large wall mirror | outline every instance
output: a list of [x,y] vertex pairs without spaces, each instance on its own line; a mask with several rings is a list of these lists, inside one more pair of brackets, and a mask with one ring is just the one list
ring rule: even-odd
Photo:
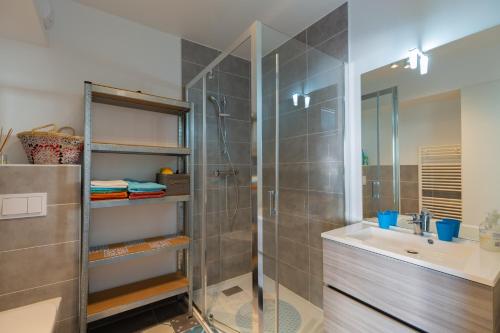
[[500,25],[425,52],[416,50],[409,52],[409,57],[362,75],[362,118],[363,218],[369,220],[375,218],[379,210],[399,210],[401,226],[410,227],[405,222],[410,214],[427,207],[436,218],[454,218],[462,221],[461,237],[477,239],[477,227],[492,210],[500,208]]

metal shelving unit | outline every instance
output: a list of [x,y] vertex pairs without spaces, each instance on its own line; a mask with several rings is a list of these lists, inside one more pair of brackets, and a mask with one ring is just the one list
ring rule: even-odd
[[[190,261],[190,253],[192,249],[192,228],[189,208],[191,195],[169,196],[159,198],[132,200],[127,199],[94,201],[90,201],[90,190],[92,159],[92,153],[100,153],[176,156],[178,171],[191,174],[189,164],[191,152],[189,141],[189,128],[191,104],[183,101],[85,82],[84,149],[82,165],[82,216],[81,239],[80,300],[79,310],[80,332],[86,332],[87,323],[110,316],[166,298],[187,293],[189,311],[192,312],[192,267]],[[89,248],[89,230],[92,224],[90,213],[92,209],[104,209],[113,207],[168,203],[177,202],[177,221],[169,221],[177,225],[177,235],[161,235],[157,237],[122,243],[105,245],[99,248]],[[149,146],[121,143],[93,142],[92,137],[92,103],[106,104],[172,115],[176,115],[178,119],[178,147],[159,146]],[[167,252],[168,251],[176,252],[178,271],[165,275],[90,294],[88,292],[88,272],[92,267],[111,264],[125,260]],[[114,249],[114,254],[105,254],[104,249]],[[193,189],[191,180],[191,194]]]

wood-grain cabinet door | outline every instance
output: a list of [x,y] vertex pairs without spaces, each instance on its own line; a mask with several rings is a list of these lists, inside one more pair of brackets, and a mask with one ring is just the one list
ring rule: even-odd
[[325,286],[324,289],[324,324],[326,333],[412,333],[417,331],[361,303],[330,288]]
[[325,284],[330,286],[404,322],[412,326],[431,333],[487,333],[498,332],[498,326],[493,317],[498,316],[497,310],[494,309],[493,288],[433,270],[336,242],[324,240],[323,245],[323,268]]

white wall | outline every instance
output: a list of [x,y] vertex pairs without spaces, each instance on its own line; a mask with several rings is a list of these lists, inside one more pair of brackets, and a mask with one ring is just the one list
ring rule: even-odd
[[461,92],[462,100],[462,134],[463,138],[462,147],[463,205],[463,218],[466,223],[477,225],[483,222],[487,213],[494,209],[500,210],[499,194],[500,188],[500,174],[499,170],[500,160],[499,132],[500,126],[500,80],[463,88]]
[[[75,127],[77,134],[82,134],[83,124],[83,84],[85,80],[177,98],[181,98],[181,57],[180,38],[104,13],[70,0],[53,0],[55,19],[54,25],[48,32],[48,48],[6,39],[0,39],[0,124],[5,127],[13,127],[15,132],[26,130],[44,124],[53,123]],[[133,139],[135,143],[177,144],[177,123],[175,117],[109,106],[95,105],[94,118],[94,137],[99,140],[120,141]],[[134,210],[114,209],[94,213],[91,228],[91,246],[175,232],[176,214],[175,204],[139,208]],[[153,256],[143,261],[136,261],[95,269],[90,272],[91,290],[98,290],[175,270],[175,256]],[[175,166],[173,158],[152,157],[110,156],[101,155],[92,159],[95,167],[93,177],[103,179],[127,177],[152,180],[157,169],[163,166]],[[14,138],[6,149],[10,163],[26,163],[27,159],[18,140]]]
[[419,1],[407,0],[349,0],[350,59],[349,72],[348,109],[346,122],[346,195],[347,199],[346,206],[348,221],[358,221],[362,219],[361,150],[361,74],[406,57],[409,49],[419,47],[425,51],[451,41],[496,25],[500,23],[500,2],[496,0],[483,0],[479,1],[461,0],[423,0]]
[[[82,5],[74,1],[54,0],[55,24],[48,32],[49,46],[44,47],[0,38],[0,124],[5,127],[13,127],[16,132],[53,122],[74,127],[81,135],[83,122],[83,81],[87,80],[135,90],[140,90],[173,97],[181,97],[181,77],[180,38],[154,30]],[[27,161],[17,139],[12,141],[6,149],[11,163],[23,163]],[[131,127],[132,123],[124,131]]]
[[452,94],[444,94],[402,103],[400,107],[399,120],[399,125],[400,165],[418,164],[418,151],[420,146],[439,145],[460,144],[461,138],[460,95],[456,93]]

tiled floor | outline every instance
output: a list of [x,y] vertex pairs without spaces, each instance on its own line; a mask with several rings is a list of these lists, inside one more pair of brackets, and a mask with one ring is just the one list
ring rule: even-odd
[[203,331],[197,322],[192,318],[188,318],[186,314],[187,310],[184,304],[175,300],[165,300],[124,313],[93,323],[89,325],[88,333],[185,333],[202,333]]
[[[207,306],[215,321],[223,324],[222,328],[227,325],[231,328],[243,333],[251,332],[251,317],[252,287],[251,273],[249,273],[220,283],[209,287],[207,291]],[[280,285],[280,332],[287,333],[316,333],[323,332],[323,311],[305,299],[299,296],[288,289]],[[265,276],[264,285],[265,299],[269,300],[265,307],[268,311],[265,316],[265,324],[266,328],[265,332],[273,332],[274,312],[274,281]],[[244,290],[230,296],[226,296],[222,291],[233,287],[238,286]],[[199,300],[199,294],[195,294],[195,300]]]

